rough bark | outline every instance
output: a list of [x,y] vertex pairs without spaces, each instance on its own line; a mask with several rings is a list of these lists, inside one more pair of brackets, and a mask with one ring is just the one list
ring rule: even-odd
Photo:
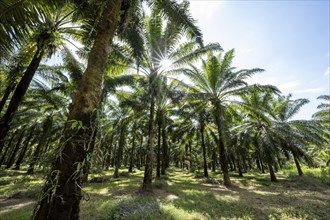
[[[120,14],[121,0],[108,1],[103,13],[89,57],[87,67],[74,100],[64,132],[63,138],[60,145],[61,150],[51,169],[49,177],[44,187],[43,194],[40,199],[34,213],[34,219],[59,219],[64,220],[68,219],[73,220],[79,219],[79,205],[82,197],[81,190],[81,175],[83,164],[86,162],[90,139],[91,134],[94,129],[95,113],[100,101],[103,76],[107,62],[109,52],[109,48],[116,31]],[[74,122],[82,123],[82,127],[74,129],[72,127]]]
[[9,130],[10,126],[10,124],[14,116],[14,115],[22,101],[25,95],[34,75],[40,63],[44,53],[44,49],[41,47],[42,48],[38,48],[24,74],[17,86],[12,96],[9,104],[7,109],[5,113],[0,120],[0,144],[1,146]]

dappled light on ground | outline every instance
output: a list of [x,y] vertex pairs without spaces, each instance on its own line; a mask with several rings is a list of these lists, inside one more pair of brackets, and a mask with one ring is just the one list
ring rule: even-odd
[[[84,199],[81,204],[81,219],[183,219],[330,219],[330,187],[316,179],[309,176],[300,177],[286,174],[282,172],[277,173],[279,179],[279,183],[270,183],[267,175],[256,173],[250,173],[241,178],[233,174],[232,178],[234,186],[227,188],[221,183],[222,175],[217,173],[211,173],[209,179],[197,178],[192,174],[182,170],[173,168],[169,170],[168,175],[154,181],[154,192],[150,194],[140,193],[143,171],[137,170],[126,177],[112,178],[113,170],[90,175],[88,183],[84,187]],[[36,197],[36,188],[40,189],[42,182],[42,174],[36,175],[32,178],[19,174],[15,175],[8,173],[3,178],[0,192],[8,191],[6,194],[1,194],[0,209],[0,219],[30,219]],[[34,186],[26,190],[21,187],[30,184]]]

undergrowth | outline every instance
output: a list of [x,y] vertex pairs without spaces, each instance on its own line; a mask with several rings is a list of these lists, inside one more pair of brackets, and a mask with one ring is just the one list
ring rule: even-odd
[[[170,168],[167,175],[154,180],[154,191],[151,195],[140,192],[143,176],[143,171],[136,170],[136,172],[117,178],[112,178],[113,170],[105,171],[89,175],[89,182],[83,186],[84,198],[81,203],[80,218],[84,220],[95,219],[101,220],[114,219],[120,220],[125,219],[196,219],[330,219],[330,190],[328,186],[329,182],[329,169],[312,169],[303,167],[304,175],[300,178],[294,168],[276,173],[279,182],[273,183],[269,181],[269,174],[261,174],[257,172],[245,173],[244,177],[240,177],[235,173],[231,173],[231,178],[234,186],[229,188],[224,187],[222,181],[222,174],[210,172],[210,178],[204,178],[195,174],[200,172],[190,173],[184,169]],[[29,219],[36,199],[33,195],[39,190],[41,190],[43,173],[38,173],[32,176],[25,175],[23,171],[3,171],[1,175],[0,184],[0,219],[8,220]]]

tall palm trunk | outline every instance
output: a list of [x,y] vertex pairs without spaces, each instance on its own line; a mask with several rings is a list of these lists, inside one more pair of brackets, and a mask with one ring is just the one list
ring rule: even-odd
[[230,186],[231,185],[231,181],[229,176],[228,167],[228,161],[226,153],[226,150],[224,145],[223,136],[220,132],[224,132],[222,128],[222,123],[220,117],[221,112],[220,111],[220,103],[216,102],[215,105],[215,109],[214,114],[216,122],[218,133],[218,146],[219,150],[221,167],[223,174],[224,185],[226,186]]
[[23,128],[23,132],[22,130],[21,134],[18,139],[14,149],[13,148],[13,152],[12,152],[8,161],[6,165],[6,169],[9,169],[13,164],[16,156],[19,150],[22,140],[24,136],[25,130],[25,128]]
[[135,137],[133,134],[132,141],[132,146],[130,154],[130,161],[129,168],[128,172],[133,172],[134,157],[135,149],[135,145],[136,145],[135,141]]
[[237,159],[237,164],[239,175],[239,177],[243,177],[242,167],[241,166],[239,154],[238,153],[237,157],[236,161]]
[[192,172],[193,168],[192,152],[192,143],[191,139],[188,143],[189,158],[189,172]]
[[303,172],[300,165],[299,160],[295,154],[293,152],[293,156],[296,167],[299,175],[300,176],[304,175],[303,174]]
[[111,134],[109,138],[108,144],[109,143],[107,146],[107,154],[105,163],[105,167],[103,167],[107,170],[108,170],[111,164],[112,151],[113,145],[113,134]]
[[32,137],[34,130],[35,126],[33,126],[30,131],[29,136],[26,138],[25,143],[23,147],[20,152],[18,159],[16,160],[15,167],[14,169],[17,170],[21,169],[20,168],[21,163],[22,163],[27,151],[29,144],[30,141]]
[[0,113],[1,113],[5,105],[5,104],[9,97],[11,93],[14,89],[16,85],[15,83],[10,83],[12,84],[8,85],[0,102]]
[[161,174],[164,175],[166,174],[166,170],[169,166],[169,159],[168,146],[167,137],[166,124],[164,119],[163,118],[162,129],[162,161]]
[[158,128],[157,141],[157,156],[156,173],[156,177],[159,178],[160,178],[161,171],[160,173],[161,165],[161,134],[162,120],[162,116],[160,112],[158,112],[157,115],[157,124]]
[[215,172],[216,170],[216,162],[217,158],[216,151],[214,148],[212,151],[212,163],[211,161],[212,168],[212,172]]
[[153,161],[153,157],[154,133],[154,120],[155,106],[155,102],[156,92],[154,86],[156,76],[154,75],[152,76],[151,76],[149,81],[150,91],[150,109],[148,127],[148,136],[147,155],[145,165],[145,169],[143,182],[142,189],[144,191],[152,191],[152,181]]
[[277,178],[276,178],[274,170],[272,166],[272,163],[270,161],[266,161],[268,162],[269,173],[270,171],[271,182],[277,182]]
[[5,160],[5,159],[10,148],[14,138],[16,136],[17,130],[12,136],[8,143],[6,148],[0,160],[0,168],[1,166]]
[[9,130],[10,126],[10,124],[14,116],[14,115],[22,101],[24,96],[25,95],[34,75],[40,63],[45,51],[42,46],[38,47],[36,53],[35,53],[33,58],[26,70],[23,76],[17,86],[12,96],[9,104],[7,109],[5,113],[0,120],[0,144],[1,146]]
[[204,176],[204,177],[208,178],[208,171],[206,155],[206,149],[204,136],[204,132],[205,126],[203,121],[201,121],[200,125],[201,141],[202,148],[203,160]]
[[[118,26],[122,0],[108,1],[103,13],[89,57],[87,67],[74,100],[72,109],[70,112],[61,143],[61,152],[53,164],[47,181],[44,187],[42,195],[37,205],[34,215],[34,219],[60,219],[64,220],[68,219],[72,220],[79,219],[79,205],[82,197],[81,192],[81,178],[82,168],[87,159],[86,146],[88,146],[93,128],[96,115],[95,111],[99,104],[101,97],[101,92],[103,76],[107,62],[109,53],[109,48]],[[72,129],[72,124],[75,120],[82,123],[83,127]]]
[[138,152],[137,159],[138,160],[137,163],[137,168],[140,170],[142,162],[142,158],[143,154],[142,152],[143,142],[143,135],[141,135],[140,138],[140,144]]
[[31,162],[27,171],[28,174],[33,174],[34,172],[34,168],[40,157],[41,151],[43,147],[45,147],[47,140],[49,137],[50,132],[52,127],[52,119],[50,115],[49,117],[47,117],[43,125],[43,131],[39,140],[39,142],[34,152],[32,157]]
[[125,144],[125,129],[126,129],[124,125],[121,128],[120,132],[120,136],[118,145],[117,152],[115,159],[115,163],[114,178],[118,178],[119,176],[119,168],[121,167],[123,151]]

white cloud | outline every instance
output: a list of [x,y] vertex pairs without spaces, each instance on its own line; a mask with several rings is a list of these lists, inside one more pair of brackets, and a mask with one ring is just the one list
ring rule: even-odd
[[330,76],[330,67],[328,67],[324,74],[326,76]]

